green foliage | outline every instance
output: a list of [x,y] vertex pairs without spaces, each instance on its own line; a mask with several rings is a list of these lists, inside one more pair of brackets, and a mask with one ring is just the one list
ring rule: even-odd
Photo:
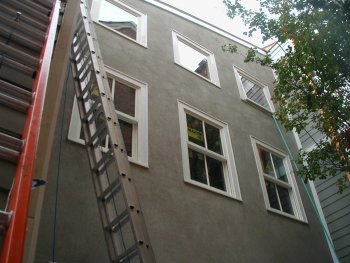
[[[249,49],[245,58],[245,62],[254,62],[270,66],[275,70],[277,77],[273,99],[279,106],[275,114],[288,131],[295,128],[297,132],[302,131],[311,120],[319,131],[326,135],[326,140],[317,143],[313,151],[300,153],[298,162],[301,167],[300,175],[305,181],[317,178],[323,179],[340,173],[344,174],[344,178],[339,181],[340,191],[349,182],[345,180],[345,174],[350,172],[350,46],[350,0],[259,0],[261,7],[257,10],[251,10],[244,7],[240,0],[223,0],[228,10],[227,15],[232,18],[240,16],[248,27],[246,35],[250,36],[255,32],[260,31],[264,40],[274,40],[281,49],[284,43],[292,43],[284,50],[285,54],[274,62],[268,54],[262,59],[255,49]],[[237,49],[230,52],[237,52]]]

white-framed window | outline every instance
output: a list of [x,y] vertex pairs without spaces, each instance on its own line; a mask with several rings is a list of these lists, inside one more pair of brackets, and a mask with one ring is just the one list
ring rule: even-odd
[[302,221],[306,222],[307,220],[293,171],[288,155],[277,149],[252,137],[251,138],[252,144],[257,166],[265,204],[268,210]]
[[186,182],[235,198],[241,200],[241,196],[239,186],[229,132],[227,124],[206,114],[200,110],[196,109],[191,106],[180,101],[178,102],[181,141],[184,179]]
[[122,2],[118,0],[93,0],[91,11],[91,15],[93,20],[104,27],[115,32],[144,46],[147,46],[147,16],[144,14],[128,6]]
[[174,53],[174,59],[175,63],[181,66],[199,76],[209,81],[218,86],[220,86],[220,84],[216,64],[214,54],[210,51],[203,47],[186,37],[177,32],[173,31],[172,32],[173,45]]
[[275,112],[274,106],[272,102],[270,93],[267,85],[263,84],[252,76],[238,68],[234,66],[234,73],[237,83],[241,98],[243,100],[253,104],[254,105],[270,112]]
[[[127,153],[129,157],[129,161],[148,167],[148,101],[147,97],[148,92],[148,88],[146,84],[105,65],[105,70],[107,75],[109,84],[111,89],[111,93],[115,106]],[[81,144],[85,144],[81,127],[81,123],[78,110],[76,99],[74,100],[68,135],[69,140],[77,142]],[[107,139],[102,147],[108,148],[108,141]]]

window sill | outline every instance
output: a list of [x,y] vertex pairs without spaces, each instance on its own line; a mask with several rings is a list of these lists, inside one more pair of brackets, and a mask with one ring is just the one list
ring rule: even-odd
[[261,106],[253,101],[249,99],[242,99],[244,98],[240,99],[245,103],[250,105],[251,106],[252,106],[257,109],[269,115],[272,115],[274,112]]
[[137,42],[139,41],[134,40],[134,39],[127,36],[126,35],[119,32],[115,30],[114,30],[107,26],[97,21],[92,21],[96,24],[122,37],[142,47],[146,49],[148,49],[147,43]]
[[184,178],[185,183],[193,185],[204,189],[208,191],[216,193],[229,198],[232,199],[237,200],[235,201],[243,202],[243,200],[232,195],[226,192],[209,186],[198,182],[193,180],[185,179]]
[[301,223],[306,224],[308,225],[308,221],[303,219],[301,219],[293,215],[291,215],[289,214],[276,209],[270,208],[266,208],[268,212],[282,217],[287,218],[292,220],[297,221]]
[[199,74],[187,68],[176,62],[174,62],[174,64],[181,68],[182,68],[188,71],[204,80],[205,80],[205,81],[210,83],[216,87],[221,89],[220,84],[212,81],[211,80],[206,78]]
[[135,160],[128,156],[128,161],[132,164],[137,165],[143,167],[147,169],[149,168],[149,165],[147,164],[142,163],[136,160]]
[[[129,163],[133,163],[132,164],[140,166],[148,169],[149,168],[148,163],[146,164],[138,161],[129,156],[128,155],[128,159]],[[84,147],[85,147],[85,141],[81,139],[78,139],[68,138],[68,141],[70,141],[74,143],[78,144]],[[107,150],[105,149],[102,151],[106,152]]]

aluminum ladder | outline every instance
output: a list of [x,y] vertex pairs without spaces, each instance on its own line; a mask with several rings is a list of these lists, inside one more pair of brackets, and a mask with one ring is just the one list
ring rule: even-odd
[[[81,14],[73,40],[71,57],[75,91],[88,155],[95,192],[109,255],[111,262],[156,262],[146,229],[143,215],[137,195],[130,169],[127,154],[110,90],[94,28],[87,4],[82,0],[80,6]],[[102,147],[107,140],[109,145],[108,149]]]

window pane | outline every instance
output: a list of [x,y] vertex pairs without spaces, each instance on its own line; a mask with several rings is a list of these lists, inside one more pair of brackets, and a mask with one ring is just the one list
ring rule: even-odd
[[290,214],[294,214],[290,198],[289,191],[288,189],[278,186],[277,187],[278,193],[280,201],[282,207],[282,211]]
[[187,122],[187,126],[188,140],[199,145],[204,147],[205,146],[203,132],[203,126],[202,121],[192,116],[187,114],[186,116]]
[[190,149],[188,150],[189,154],[190,172],[191,179],[202,183],[207,184],[207,181],[205,169],[204,155]]
[[132,155],[132,132],[133,128],[132,124],[126,122],[122,120],[119,120],[119,122],[125,145],[126,151],[127,151],[127,155],[131,157]]
[[252,100],[258,104],[264,107],[269,109],[269,105],[263,90],[263,88],[255,84],[242,76],[240,76],[243,87],[246,94],[248,98]]
[[206,78],[210,79],[209,72],[207,59],[207,55],[203,54],[184,43],[180,41],[178,41],[178,49],[180,64],[185,67],[201,75]]
[[281,210],[280,207],[278,200],[277,194],[276,192],[276,188],[275,184],[268,181],[265,181],[266,188],[269,200],[270,206],[271,207],[276,209]]
[[259,153],[262,166],[263,170],[264,173],[270,175],[274,177],[274,173],[271,159],[270,154],[270,153],[264,150],[260,149],[259,148]]
[[217,128],[205,123],[205,128],[207,144],[208,149],[220,154],[222,154],[222,148],[220,136],[220,130]]
[[283,163],[283,159],[279,157],[272,154],[273,161],[277,178],[286,182],[288,182],[288,181],[285,168]]
[[215,159],[211,158],[207,156],[206,158],[207,162],[208,172],[210,184],[210,186],[217,188],[221,190],[226,191],[225,181],[224,177],[223,168],[223,163]]
[[114,103],[117,110],[134,117],[135,115],[135,89],[132,88],[121,83],[117,81],[115,81],[114,99]]
[[138,25],[138,18],[126,11],[106,1],[102,1],[98,17],[98,21],[107,26],[135,40],[137,38],[136,34]]

